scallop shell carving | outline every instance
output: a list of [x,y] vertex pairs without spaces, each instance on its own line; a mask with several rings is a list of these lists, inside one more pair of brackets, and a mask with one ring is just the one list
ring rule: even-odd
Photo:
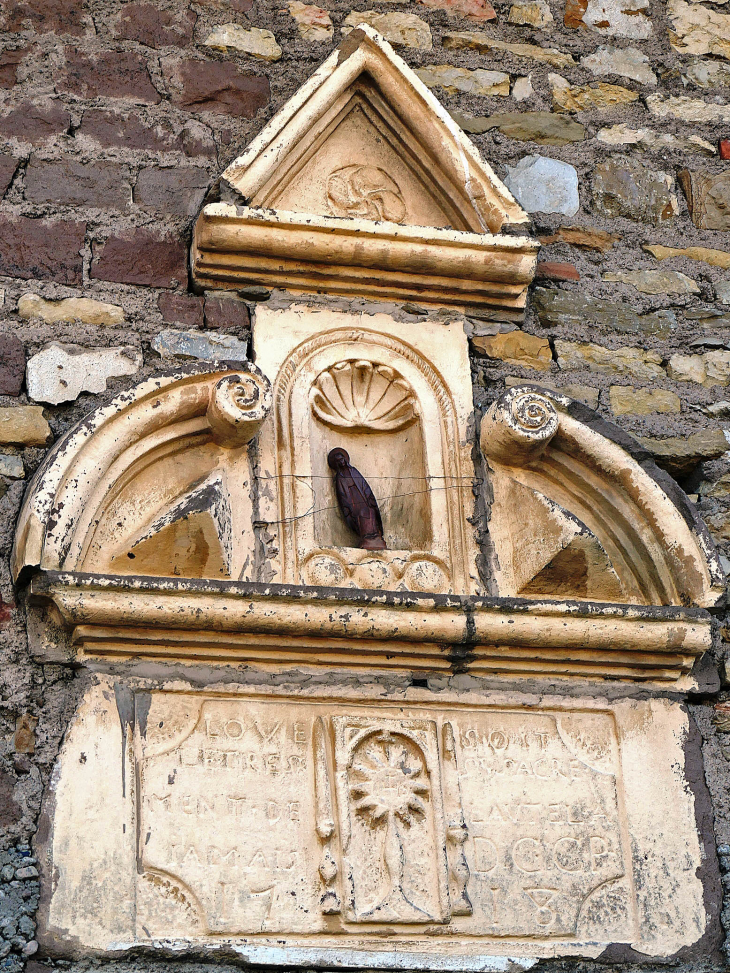
[[313,384],[311,395],[311,407],[315,417],[331,427],[359,430],[392,431],[405,427],[417,418],[417,399],[411,387],[400,374],[391,367],[365,360],[349,360],[336,364],[320,374]]

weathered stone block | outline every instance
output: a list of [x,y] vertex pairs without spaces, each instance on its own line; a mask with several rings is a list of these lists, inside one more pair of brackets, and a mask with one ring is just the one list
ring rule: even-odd
[[552,362],[552,354],[549,343],[546,339],[536,337],[520,330],[498,334],[494,336],[476,336],[471,339],[472,348],[479,354],[491,358],[500,359],[510,364],[546,371],[550,369]]
[[631,79],[645,85],[657,85],[657,76],[650,66],[650,61],[648,56],[634,47],[620,48],[609,46],[601,46],[593,53],[581,58],[581,65],[589,70],[595,75],[617,75]]
[[84,29],[85,9],[77,0],[15,0],[5,6],[0,23],[6,31],[12,32],[30,29],[40,33],[53,32],[60,34],[81,35]]
[[624,122],[599,130],[596,137],[601,142],[608,145],[630,146],[635,145],[644,150],[657,152],[667,150],[675,150],[712,156],[717,155],[717,149],[713,144],[695,134],[681,135],[676,135],[666,132],[658,132],[648,128],[633,129]]
[[152,342],[152,348],[164,358],[177,357],[190,358],[211,361],[246,361],[248,344],[230,335],[216,333],[212,334],[193,331],[166,330],[159,333]]
[[28,200],[37,203],[52,203],[63,205],[122,210],[128,208],[131,198],[130,171],[128,166],[102,160],[83,162],[71,157],[65,157],[58,161],[45,161],[33,158],[27,168],[25,178],[25,195]]
[[161,96],[152,83],[145,58],[133,52],[104,51],[95,56],[84,53],[68,46],[65,50],[66,68],[57,82],[59,90],[69,92],[85,98],[108,97],[125,99],[141,104],[158,104]]
[[156,49],[167,46],[186,46],[192,40],[193,30],[198,16],[191,9],[183,9],[176,14],[171,11],[160,9],[151,3],[126,3],[121,9],[114,33],[116,37],[137,41],[145,45]]
[[464,131],[475,134],[479,134],[496,128],[506,136],[523,141],[531,141],[538,144],[559,146],[581,141],[585,138],[584,126],[575,121],[550,112],[511,112],[482,117],[467,116],[458,112],[452,112],[452,116]]
[[17,83],[17,67],[27,52],[27,48],[20,48],[22,49],[8,50],[0,53],[0,88],[10,89]]
[[333,27],[331,17],[325,9],[313,4],[306,4],[298,0],[289,0],[288,7],[289,12],[296,22],[300,36],[310,42],[327,42],[333,37]]
[[566,326],[583,329],[603,329],[628,333],[641,333],[667,336],[676,325],[676,318],[672,312],[662,310],[642,315],[638,314],[628,303],[607,301],[589,296],[578,291],[537,288],[534,293],[534,304],[541,322],[544,326]]
[[539,156],[526,156],[513,167],[507,166],[507,176],[504,183],[524,208],[529,212],[555,212],[570,216],[575,214],[580,206],[577,171],[573,166],[553,159]]
[[0,443],[6,445],[16,445],[39,446],[46,445],[51,437],[50,427],[43,415],[43,408],[39,406],[15,406],[11,407],[0,407]]
[[[594,410],[598,408],[599,400],[599,390],[594,387],[576,383],[568,383],[559,385],[551,378],[542,375],[534,380],[534,384],[560,393],[583,403]],[[524,384],[533,384],[524,378],[509,375],[505,380],[505,385],[507,389]]]
[[566,243],[584,249],[607,252],[620,237],[594,228],[574,227],[559,227],[555,233],[539,237],[540,243],[544,245],[555,243]]
[[389,13],[382,13],[372,10],[361,11],[353,11],[344,19],[342,31],[345,34],[362,23],[368,24],[380,33],[396,48],[407,47],[422,50],[431,50],[433,46],[431,31],[427,23],[414,14],[397,12]]
[[602,277],[603,281],[624,283],[632,286],[641,292],[654,295],[669,294],[699,294],[701,290],[698,284],[685,274],[674,271],[652,270],[635,270],[635,271],[606,272]]
[[641,444],[652,453],[657,463],[668,471],[676,475],[686,474],[700,462],[718,458],[730,448],[723,429],[707,429],[688,436],[662,438],[652,437],[638,437]]
[[477,22],[484,22],[496,19],[496,13],[490,0],[417,0],[427,7],[445,11],[451,16],[462,17]]
[[669,38],[672,46],[675,50],[688,54],[713,54],[730,59],[730,15],[720,13],[699,3],[688,3],[683,0],[669,0],[667,7],[668,18],[674,29],[669,31]]
[[0,333],[0,395],[18,396],[20,392],[25,371],[25,355],[23,342],[15,335],[8,333]]
[[246,29],[234,23],[228,23],[217,27],[205,38],[204,45],[225,52],[231,51],[243,53],[267,61],[275,61],[281,58],[282,50],[271,31],[255,27]]
[[634,347],[608,348],[592,343],[573,342],[556,339],[555,344],[559,365],[561,369],[584,368],[603,373],[629,376],[636,379],[648,381],[665,378],[665,372],[661,365],[662,357],[656,352]]
[[83,392],[99,393],[106,389],[107,379],[135,374],[142,364],[142,354],[136,349],[129,347],[83,349],[72,345],[65,346],[55,342],[28,360],[26,378],[29,397],[37,401],[56,405],[64,402],[73,401]]
[[513,3],[509,11],[508,22],[513,24],[533,26],[539,28],[544,28],[553,22],[553,16],[548,3],[543,0],[519,0]]
[[601,82],[593,85],[571,85],[561,76],[553,74],[549,76],[552,86],[552,95],[553,109],[558,112],[575,113],[588,110],[613,108],[631,103],[639,99],[638,93],[621,86]]
[[16,138],[20,141],[33,144],[39,144],[52,137],[67,132],[71,122],[71,116],[55,98],[46,102],[24,102],[4,116],[0,116],[0,135]]
[[270,86],[267,76],[240,71],[232,64],[194,59],[163,58],[161,62],[163,73],[171,89],[171,102],[178,107],[191,111],[228,114],[251,118],[270,102]]
[[637,389],[629,386],[613,385],[609,389],[611,411],[616,415],[648,415],[654,413],[679,413],[681,409],[681,401],[678,395],[668,390],[660,389]]
[[49,221],[18,216],[13,218],[0,217],[0,274],[23,279],[37,278],[55,280],[62,284],[75,285],[82,283],[82,257],[80,251],[84,244],[86,224],[69,221]]
[[6,477],[12,479],[23,479],[25,476],[24,464],[21,456],[17,454],[0,454],[0,476]]
[[730,64],[709,60],[695,60],[685,66],[683,78],[695,85],[702,88],[724,88],[730,86]]
[[678,174],[678,179],[687,199],[689,211],[693,222],[698,228],[716,230],[730,230],[730,172],[711,173],[692,171],[683,168]]
[[442,39],[443,46],[448,49],[472,49],[485,52],[496,50],[506,51],[516,56],[546,62],[557,68],[563,68],[577,63],[571,55],[553,48],[545,48],[535,45],[524,43],[512,43],[499,40],[481,31],[446,32]]
[[216,147],[210,130],[197,120],[191,120],[179,131],[174,130],[170,121],[164,118],[154,123],[147,123],[135,113],[125,113],[92,109],[84,112],[81,124],[76,133],[76,138],[91,138],[103,146],[119,146],[131,149],[139,149],[157,152],[182,152],[188,157],[198,156],[216,158]]
[[612,218],[621,217],[658,224],[676,216],[679,210],[676,196],[673,190],[673,179],[667,172],[647,170],[638,160],[626,159],[619,161],[607,161],[596,167],[593,177],[593,197],[596,210],[602,214]]
[[674,248],[661,245],[653,245],[645,244],[644,249],[660,260],[675,257],[684,257],[726,269],[730,269],[730,252],[709,248],[696,246],[684,248]]
[[169,236],[160,236],[145,228],[141,228],[124,235],[112,235],[102,244],[94,243],[92,264],[90,274],[92,278],[157,287],[174,287],[187,280],[187,249],[182,241]]
[[566,0],[564,19],[565,26],[573,28],[589,28],[601,34],[636,39],[647,39],[652,33],[651,20],[647,13],[649,6],[649,0]]
[[0,198],[4,195],[11,182],[19,164],[19,160],[11,155],[2,153],[0,156]]
[[687,123],[695,122],[702,124],[717,122],[722,122],[726,123],[730,121],[730,105],[708,102],[686,96],[672,96],[664,98],[661,94],[657,93],[646,97],[646,103],[651,113],[659,117],[672,117]]
[[229,297],[218,297],[206,293],[204,309],[205,325],[212,329],[245,329],[250,327],[250,315],[247,305],[242,301]]
[[85,298],[70,298],[52,301],[44,299],[34,294],[25,294],[19,300],[18,311],[21,318],[26,319],[38,318],[48,323],[80,321],[85,324],[118,326],[124,323],[124,312],[121,306]]
[[139,172],[134,190],[134,202],[141,207],[181,216],[195,216],[201,206],[211,179],[206,170],[201,168],[175,166],[166,168],[158,167],[146,167]]
[[172,294],[168,292],[162,292],[158,299],[158,306],[165,322],[184,325],[191,328],[202,327],[204,322],[203,298],[180,294]]
[[450,93],[462,92],[472,94],[491,96],[508,96],[510,91],[510,82],[509,75],[503,72],[480,69],[473,70],[445,65],[431,65],[416,69],[415,74],[429,87],[440,87]]

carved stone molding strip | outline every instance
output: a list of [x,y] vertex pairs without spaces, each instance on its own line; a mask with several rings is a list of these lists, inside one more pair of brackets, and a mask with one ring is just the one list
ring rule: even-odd
[[525,307],[527,288],[535,273],[538,244],[528,238],[492,236],[437,228],[374,224],[372,229],[362,221],[270,211],[215,202],[205,207],[196,224],[192,254],[193,274],[202,287],[240,287],[243,280],[300,292],[317,292],[458,306],[494,305],[519,312]]
[[711,644],[711,617],[701,609],[619,606],[454,596],[362,592],[350,589],[310,589],[287,585],[147,579],[50,572],[35,577],[30,588],[34,602],[51,603],[74,634],[79,656],[243,663],[282,667],[291,664],[348,668],[403,669],[604,678],[676,683]]

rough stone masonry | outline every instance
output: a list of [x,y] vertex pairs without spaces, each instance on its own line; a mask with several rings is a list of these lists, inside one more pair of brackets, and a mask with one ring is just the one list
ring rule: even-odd
[[[195,293],[189,285],[188,251],[193,223],[204,198],[215,200],[217,177],[355,24],[368,22],[386,37],[436,95],[531,216],[543,250],[523,324],[462,315],[470,343],[477,415],[509,386],[529,380],[579,399],[637,439],[684,488],[708,525],[730,569],[730,4],[677,0],[382,0],[351,6],[351,0],[328,0],[326,7],[286,0],[5,0],[0,7],[0,765],[0,973],[105,967],[112,973],[213,968],[209,960],[62,961],[40,956],[34,932],[40,885],[30,843],[39,826],[40,799],[85,679],[66,667],[30,660],[23,599],[10,582],[8,560],[25,485],[55,440],[93,408],[171,361],[245,357],[252,311],[258,302],[287,303],[287,295],[257,287],[233,294]],[[703,764],[690,771],[707,782],[713,803],[703,813],[724,873],[722,927],[730,934],[730,749],[729,619],[719,611],[712,652],[690,709],[702,742]],[[641,956],[617,949],[597,964],[542,960],[544,970],[644,969]],[[675,960],[674,969],[698,971],[726,969],[730,952],[720,928],[703,956]],[[390,310],[410,321],[440,315],[411,305]]]

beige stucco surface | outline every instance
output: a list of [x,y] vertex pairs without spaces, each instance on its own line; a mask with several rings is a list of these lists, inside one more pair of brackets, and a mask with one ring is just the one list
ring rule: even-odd
[[45,807],[52,820],[47,840],[38,848],[47,895],[40,928],[44,942],[66,952],[116,953],[137,944],[187,943],[236,950],[267,963],[289,956],[317,963],[346,950],[344,961],[388,966],[393,952],[414,966],[465,969],[490,956],[531,958],[564,954],[599,955],[608,943],[626,943],[649,956],[669,955],[701,938],[706,925],[694,799],[683,772],[686,716],[680,704],[662,700],[609,703],[599,698],[571,700],[504,693],[442,692],[437,703],[424,691],[352,690],[331,680],[324,693],[299,688],[293,693],[229,685],[199,691],[184,683],[117,682],[102,675],[86,694],[67,736]]

